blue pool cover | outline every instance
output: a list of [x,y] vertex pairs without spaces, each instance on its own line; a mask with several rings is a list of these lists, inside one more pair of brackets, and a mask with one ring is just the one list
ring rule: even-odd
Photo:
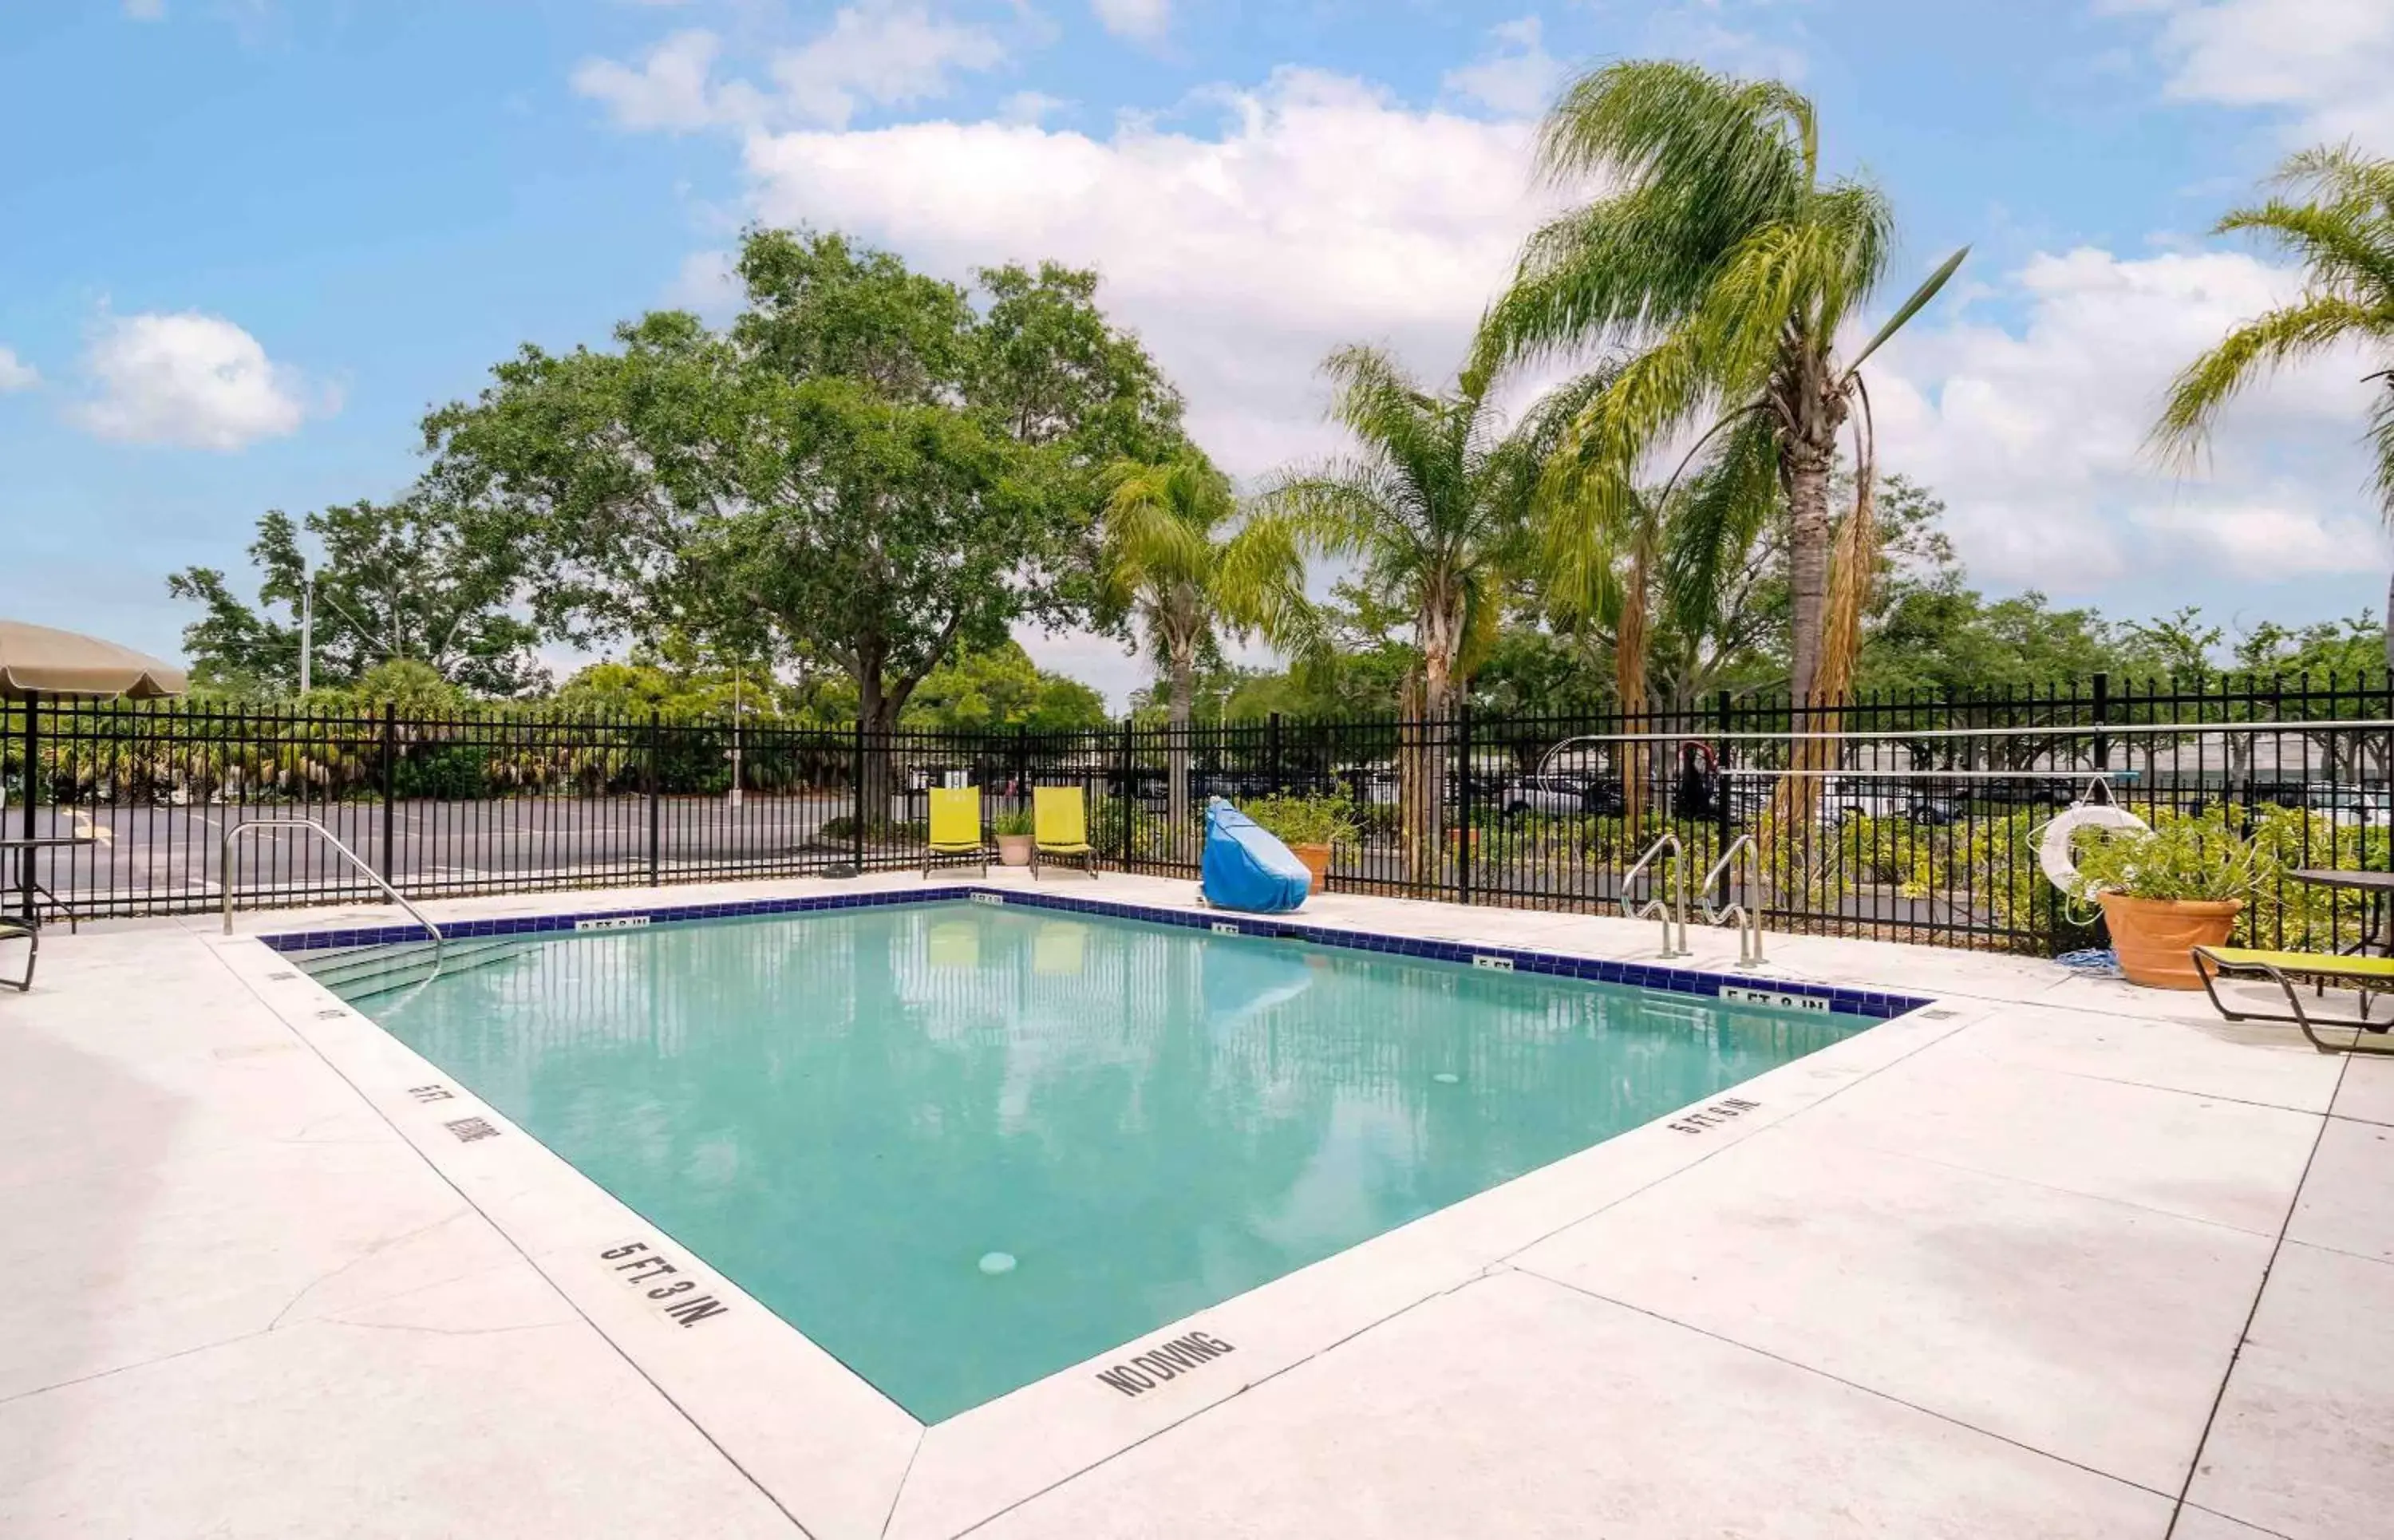
[[1202,891],[1208,903],[1220,907],[1259,913],[1280,913],[1298,909],[1310,888],[1310,873],[1287,847],[1222,798],[1209,801],[1202,862]]

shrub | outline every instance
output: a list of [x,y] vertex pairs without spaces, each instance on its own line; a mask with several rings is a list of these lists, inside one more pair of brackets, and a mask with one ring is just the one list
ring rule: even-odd
[[1361,829],[1348,799],[1338,796],[1285,796],[1253,798],[1241,805],[1241,809],[1257,824],[1287,845],[1326,845],[1335,848],[1351,848],[1359,841]]
[[2249,898],[2267,877],[2270,862],[2255,845],[2215,817],[2164,819],[2149,831],[2097,831],[2082,836],[2074,850],[2079,882],[2075,898],[2091,899],[2100,891],[2153,901],[2214,901]]

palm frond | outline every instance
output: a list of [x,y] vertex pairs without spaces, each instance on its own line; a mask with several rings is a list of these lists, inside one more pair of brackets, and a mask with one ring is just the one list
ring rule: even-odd
[[2220,233],[2253,232],[2303,263],[2308,282],[2314,289],[2340,294],[2387,310],[2384,325],[2394,330],[2394,220],[2348,206],[2298,204],[2276,200],[2229,212],[2215,228]]
[[1773,417],[1756,411],[1740,417],[1714,458],[1668,513],[1667,536],[1663,561],[1663,586],[1673,622],[1690,636],[1708,632],[1717,617],[1719,600],[1741,559],[1773,515],[1779,493],[1779,429]]
[[2269,311],[2242,326],[2181,371],[2172,383],[2151,441],[2165,460],[2184,467],[2197,456],[2219,411],[2259,375],[2316,354],[2354,335],[2379,335],[2384,320],[2374,312],[2342,297],[2320,295]]

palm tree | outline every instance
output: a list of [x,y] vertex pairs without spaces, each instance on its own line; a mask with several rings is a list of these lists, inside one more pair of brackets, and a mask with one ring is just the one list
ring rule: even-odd
[[[2368,376],[2381,386],[2371,412],[2369,436],[2375,461],[2374,482],[2386,518],[2394,522],[2394,160],[2362,154],[2349,145],[2312,148],[2289,157],[2270,181],[2275,193],[2257,205],[2233,209],[2216,225],[2216,233],[2249,230],[2301,260],[2306,284],[2298,298],[2245,322],[2181,372],[2173,383],[2154,436],[2164,454],[2184,467],[2199,455],[2219,411],[2255,378],[2346,343],[2359,343],[2381,367]],[[2384,649],[2387,667],[2394,672],[2394,586],[2390,586]]]
[[1194,447],[1164,463],[1117,462],[1103,516],[1100,570],[1106,603],[1116,610],[1133,612],[1167,684],[1167,815],[1174,831],[1183,828],[1189,812],[1189,729],[1199,662],[1225,632],[1261,630],[1269,638],[1287,635],[1286,618],[1302,607],[1302,561],[1286,546],[1225,534],[1237,519],[1238,504],[1230,481]]
[[[1642,348],[1581,411],[1567,449],[1606,468],[1588,482],[1597,503],[1635,496],[1634,467],[1651,446],[1725,411],[1703,439],[1727,434],[1715,452],[1714,528],[1723,533],[1779,490],[1786,495],[1793,617],[1791,690],[1798,701],[1840,697],[1849,678],[1870,563],[1848,565],[1833,595],[1830,479],[1841,432],[1859,406],[1859,486],[1872,486],[1867,403],[1858,366],[1940,288],[1966,253],[1956,253],[1849,362],[1836,358],[1836,338],[1874,296],[1888,263],[1893,215],[1884,193],[1859,179],[1821,178],[1814,106],[1781,82],[1736,80],[1682,63],[1644,61],[1608,65],[1573,83],[1541,128],[1537,164],[1549,183],[1598,178],[1607,194],[1535,232],[1510,286],[1483,322],[1483,368],[1604,342]],[[1874,549],[1866,494],[1842,544]],[[1684,559],[1700,564],[1723,559],[1690,550]]]
[[1417,881],[1435,872],[1439,812],[1444,804],[1444,739],[1469,674],[1496,631],[1502,580],[1525,549],[1528,515],[1546,450],[1531,427],[1506,436],[1488,401],[1489,375],[1468,369],[1450,391],[1432,395],[1379,349],[1350,347],[1333,353],[1323,366],[1335,388],[1330,415],[1358,441],[1355,454],[1319,467],[1285,476],[1264,493],[1245,533],[1259,552],[1281,550],[1357,563],[1363,586],[1410,610],[1417,665],[1405,683],[1404,714],[1425,724],[1403,746],[1400,758],[1401,816],[1409,871]]

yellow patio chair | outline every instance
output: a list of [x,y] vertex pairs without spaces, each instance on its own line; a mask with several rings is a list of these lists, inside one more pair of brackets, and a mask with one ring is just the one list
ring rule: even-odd
[[1052,858],[1079,858],[1092,880],[1098,876],[1096,864],[1097,849],[1087,839],[1085,795],[1080,787],[1039,786],[1033,788],[1034,823],[1032,874],[1035,881],[1046,860]]
[[[2394,1038],[2387,1038],[2388,1020],[2369,1020],[2371,996],[2394,993],[2394,958],[2288,952],[2247,948],[2195,946],[2190,954],[2202,984],[2216,1008],[2229,1020],[2293,1021],[2322,1053],[2394,1053]],[[2278,985],[2291,1008],[2291,1014],[2248,1009],[2231,1009],[2214,985],[2222,976],[2266,980]],[[2299,984],[2311,984],[2319,1000],[2329,986],[2356,992],[2358,1018],[2335,1017],[2305,1009]],[[2349,1033],[2348,1040],[2335,1044],[2322,1038],[2319,1028]]]
[[982,838],[980,793],[978,787],[936,787],[929,790],[929,830],[923,875],[927,879],[935,863],[943,858],[955,862],[977,862],[981,877],[987,877],[987,849]]

